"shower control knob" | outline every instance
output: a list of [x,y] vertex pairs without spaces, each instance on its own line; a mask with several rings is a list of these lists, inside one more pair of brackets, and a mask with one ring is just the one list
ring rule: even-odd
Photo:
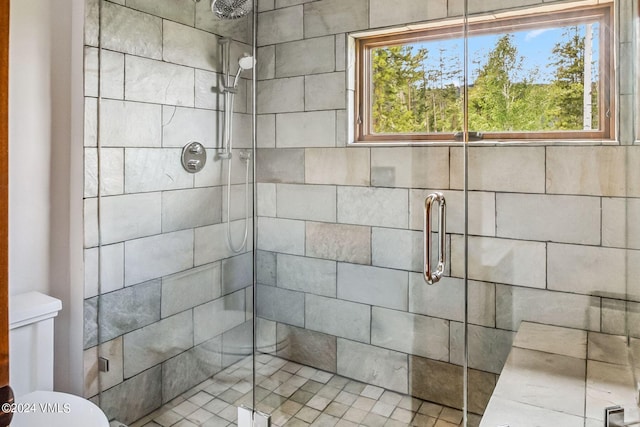
[[204,147],[201,143],[197,142],[190,142],[189,144],[185,145],[182,151],[181,161],[183,167],[187,172],[192,173],[196,173],[200,171],[205,166],[206,162],[206,151]]
[[189,151],[193,154],[201,154],[203,150],[202,146],[199,144],[191,144]]
[[189,160],[187,163],[187,168],[192,171],[197,171],[198,168],[200,164],[200,161],[198,160]]

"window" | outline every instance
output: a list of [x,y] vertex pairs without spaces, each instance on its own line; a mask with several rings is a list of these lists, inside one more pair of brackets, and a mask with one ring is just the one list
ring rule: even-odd
[[[497,18],[470,18],[468,46],[468,118],[470,135],[489,140],[611,139],[613,134],[613,84],[611,4]],[[356,38],[355,142],[417,141],[452,141],[463,128],[464,88],[464,43],[461,24]]]

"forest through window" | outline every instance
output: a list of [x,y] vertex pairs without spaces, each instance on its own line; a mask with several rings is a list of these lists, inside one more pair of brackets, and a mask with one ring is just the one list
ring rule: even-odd
[[[470,25],[468,41],[468,129],[490,137],[535,139],[550,137],[557,138],[608,137],[611,114],[609,103],[610,90],[609,65],[608,8],[577,13],[512,20],[496,24],[486,23]],[[360,114],[366,115],[363,135],[375,138],[401,134],[410,139],[421,135],[431,139],[446,139],[463,130],[464,62],[463,40],[460,30],[399,35],[398,40],[388,36],[362,44],[366,52],[368,72],[363,78],[365,96],[361,100]]]

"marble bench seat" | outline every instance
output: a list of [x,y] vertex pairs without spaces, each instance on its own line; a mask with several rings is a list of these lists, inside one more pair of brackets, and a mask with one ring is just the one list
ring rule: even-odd
[[[604,427],[604,407],[619,405],[624,406],[626,420],[640,420],[640,412],[636,402],[633,374],[624,336],[608,335],[595,332],[523,322],[520,327],[509,355],[479,427]],[[633,353],[640,355],[640,340],[632,340]],[[636,360],[636,368],[640,367]]]

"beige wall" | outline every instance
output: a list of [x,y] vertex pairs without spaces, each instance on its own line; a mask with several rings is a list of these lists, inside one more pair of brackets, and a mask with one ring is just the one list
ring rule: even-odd
[[82,151],[72,149],[82,138],[82,84],[81,63],[83,2],[76,0],[20,0],[11,2],[10,55],[10,245],[10,295],[33,291],[47,293],[63,300],[63,309],[56,320],[55,355],[55,389],[79,393],[81,389],[82,286],[81,245],[81,182],[71,176],[81,176],[77,157]]

